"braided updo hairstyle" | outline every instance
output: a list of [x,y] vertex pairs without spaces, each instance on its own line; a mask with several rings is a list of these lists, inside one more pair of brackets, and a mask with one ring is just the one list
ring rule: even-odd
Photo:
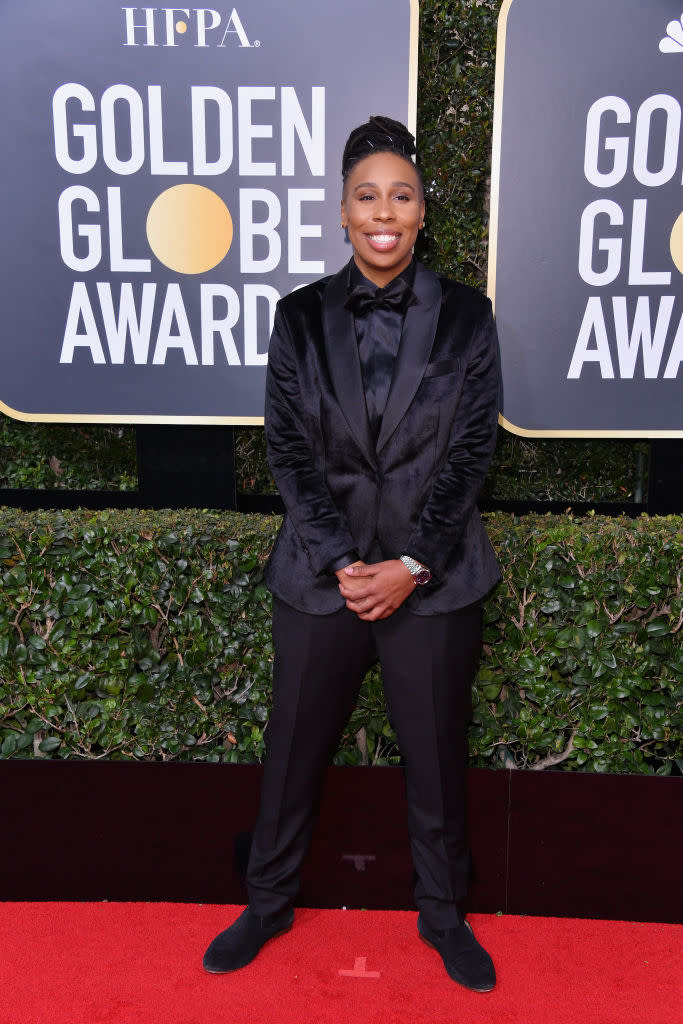
[[343,152],[342,161],[342,178],[344,186],[351,171],[362,159],[379,152],[390,152],[402,157],[411,163],[417,172],[422,191],[424,191],[422,177],[411,158],[416,153],[415,138],[405,125],[388,117],[377,115],[370,117],[369,121],[357,127],[350,133]]

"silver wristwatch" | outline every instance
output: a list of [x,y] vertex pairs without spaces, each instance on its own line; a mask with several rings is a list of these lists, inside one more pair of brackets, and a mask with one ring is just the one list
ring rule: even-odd
[[431,573],[428,569],[412,558],[407,555],[400,555],[401,562],[407,567],[411,574],[415,585],[422,586],[429,582],[432,578]]

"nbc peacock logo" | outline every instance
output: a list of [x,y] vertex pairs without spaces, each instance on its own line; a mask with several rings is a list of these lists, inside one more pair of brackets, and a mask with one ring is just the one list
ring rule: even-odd
[[673,20],[668,23],[665,36],[660,41],[659,48],[662,53],[675,53],[679,54],[683,53],[683,13],[678,20]]

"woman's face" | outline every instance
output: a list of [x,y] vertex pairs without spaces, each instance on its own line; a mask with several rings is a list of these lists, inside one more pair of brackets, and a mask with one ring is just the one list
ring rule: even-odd
[[341,206],[341,222],[348,230],[349,239],[353,247],[355,262],[363,274],[379,287],[383,287],[408,266],[419,228],[422,224],[425,208],[419,176],[411,161],[391,152],[381,152],[363,158],[350,172],[345,185]]

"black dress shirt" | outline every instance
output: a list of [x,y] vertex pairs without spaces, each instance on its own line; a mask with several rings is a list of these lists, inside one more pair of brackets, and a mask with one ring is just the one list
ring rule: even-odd
[[[416,300],[412,292],[415,271],[414,260],[397,276],[404,280],[411,290],[406,307],[401,310],[381,308],[382,293],[387,290],[380,288],[363,275],[353,259],[350,264],[348,286],[349,295],[360,286],[374,293],[380,305],[360,313],[354,312],[354,321],[367,411],[373,438],[378,438],[392,380],[395,363],[401,340],[407,305]],[[329,567],[328,571],[334,573],[359,559],[356,551],[346,553]]]
[[[379,305],[362,313],[353,313],[369,422],[375,441],[379,435],[383,416],[391,384],[396,358],[400,344],[406,309],[387,309]],[[374,292],[377,299],[381,304],[382,293],[387,289],[379,288],[362,274],[353,260],[349,275],[349,293],[360,285]],[[398,275],[410,288],[414,280],[414,261]],[[393,281],[385,287],[390,288]]]

